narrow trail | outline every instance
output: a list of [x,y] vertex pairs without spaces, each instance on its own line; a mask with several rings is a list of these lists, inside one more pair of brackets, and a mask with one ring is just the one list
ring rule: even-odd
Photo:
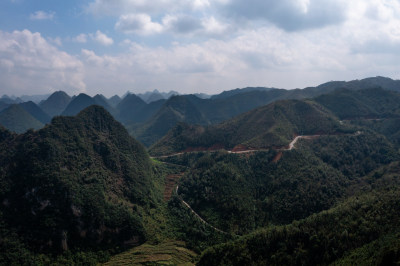
[[230,234],[217,228],[210,224],[202,218],[199,214],[194,211],[188,203],[184,201],[182,197],[178,194],[179,185],[177,185],[176,188],[176,193],[180,199],[181,201],[202,223],[210,227],[216,231],[224,234],[228,235]]

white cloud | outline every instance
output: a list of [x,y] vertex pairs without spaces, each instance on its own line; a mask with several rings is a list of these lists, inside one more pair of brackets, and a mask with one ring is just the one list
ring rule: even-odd
[[[392,17],[388,26],[388,22],[366,17],[354,18],[350,17],[344,24],[332,25],[329,29],[323,28],[299,32],[289,32],[278,27],[267,25],[250,30],[238,30],[235,35],[222,39],[210,39],[199,43],[181,42],[177,41],[167,48],[140,45],[129,40],[124,40],[123,45],[131,45],[130,50],[115,56],[101,56],[92,51],[85,52],[85,61],[91,82],[95,80],[93,87],[118,87],[123,91],[128,89],[134,91],[158,88],[163,90],[174,89],[186,92],[201,91],[212,92],[246,86],[269,86],[289,88],[312,86],[330,80],[346,80],[378,75],[400,78],[399,74],[394,71],[398,66],[400,41],[396,17]],[[193,30],[196,35],[215,32],[219,34],[230,30],[230,26],[211,17],[207,19],[200,19],[201,27]],[[182,17],[169,15],[162,20],[163,33],[169,32],[178,33],[177,29],[171,26]],[[383,55],[382,51],[371,50],[369,46],[378,47],[387,51],[394,50]],[[389,47],[370,44],[370,40],[377,40]],[[120,77],[118,81],[114,80],[116,76]],[[371,27],[377,30],[371,32]],[[100,80],[94,78],[100,76]]]
[[105,34],[103,33],[99,30],[96,30],[98,31],[94,34],[90,34],[90,37],[95,41],[101,44],[101,45],[108,46],[112,45],[114,43],[113,39],[109,37]]
[[75,57],[61,51],[43,38],[40,33],[33,33],[27,30],[15,31],[11,33],[0,31],[0,87],[16,94],[20,93],[29,94],[41,92],[46,93],[55,89],[62,89],[71,91],[84,91],[86,86],[83,80],[83,64]]
[[221,36],[227,33],[231,33],[233,28],[231,25],[218,21],[215,17],[211,16],[212,17],[204,18],[202,21],[202,25],[205,31],[208,35],[219,36]]
[[115,29],[126,34],[149,35],[169,33],[175,35],[185,35],[189,37],[196,35],[202,37],[211,37],[218,38],[232,32],[233,27],[216,19],[215,17],[207,17],[199,18],[194,16],[184,15],[170,15],[168,14],[163,17],[160,23],[153,21],[149,15],[145,14],[129,14],[120,16],[115,26]]
[[91,13],[98,15],[114,15],[118,16],[122,14],[136,13],[159,14],[163,14],[179,12],[183,11],[186,12],[193,10],[197,11],[208,7],[211,5],[209,0],[155,0],[151,1],[141,0],[94,0],[87,6],[86,10]]
[[149,35],[162,32],[164,27],[160,24],[152,21],[150,16],[146,14],[129,14],[120,16],[115,26],[116,29],[125,33],[129,34],[134,33],[144,35]]
[[193,7],[196,9],[201,9],[206,8],[211,6],[211,4],[209,0],[194,0],[193,3]]
[[54,44],[58,46],[62,46],[62,42],[60,37],[57,37],[53,38],[49,37],[47,38],[49,42]]
[[166,15],[163,19],[163,26],[166,28],[164,29],[173,33],[184,34],[193,33],[202,29],[201,20],[196,17],[185,15],[176,16],[172,15]]
[[[212,92],[247,86],[271,86],[289,88],[310,86],[330,80],[344,80],[379,75],[399,78],[398,65],[400,58],[400,3],[396,0],[357,0],[347,1],[285,0],[278,2],[270,0],[252,0],[243,4],[237,0],[156,0],[152,2],[141,0],[95,0],[88,8],[97,15],[112,14],[115,18],[115,29],[126,34],[134,34],[119,42],[120,53],[113,50],[113,55],[99,54],[90,44],[76,56],[69,55],[53,44],[55,39],[45,38],[28,31],[0,34],[0,88],[32,87],[28,81],[38,87],[55,86],[58,79],[61,87],[84,88],[85,83],[92,93],[112,91],[112,94],[157,88],[163,90],[173,89],[185,92],[201,91]],[[70,40],[81,43],[95,41],[105,45],[111,45],[115,42],[100,30],[95,33],[78,35]],[[29,38],[23,41],[21,36],[31,36]],[[164,43],[154,43],[162,38]],[[244,5],[255,4],[251,8]]]
[[87,35],[82,33],[82,34],[77,35],[77,36],[72,39],[74,42],[81,43],[86,43],[87,41]]
[[50,11],[51,12],[40,11],[42,10],[38,11],[37,11],[31,14],[30,17],[31,20],[53,20],[55,15],[55,13]]
[[325,27],[326,26],[339,24],[345,21],[345,1],[341,0],[300,0],[282,0],[278,1],[272,0],[250,0],[246,1],[238,0],[231,0],[221,7],[222,13],[225,15],[234,19],[239,19],[252,21],[259,20],[265,20],[287,31],[294,31]]

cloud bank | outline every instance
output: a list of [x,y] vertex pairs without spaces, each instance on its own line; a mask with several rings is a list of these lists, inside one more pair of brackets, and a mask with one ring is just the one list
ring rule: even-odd
[[70,91],[85,91],[86,86],[83,80],[83,74],[84,66],[80,60],[74,57],[52,45],[38,33],[33,33],[27,30],[15,31],[11,33],[0,31],[0,73],[1,87],[16,94],[20,93],[39,92],[47,92],[59,89],[64,89]]
[[0,87],[12,91],[19,90],[26,94],[39,88],[44,92],[54,89],[63,89],[68,92],[85,90],[89,93],[122,94],[128,90],[135,92],[157,89],[162,90],[172,89],[187,93],[199,91],[213,93],[238,87],[253,86],[268,86],[289,88],[312,86],[331,80],[345,80],[380,75],[399,79],[400,45],[400,2],[396,0],[284,0],[280,1],[262,0],[157,0],[153,1],[135,0],[92,0],[84,9],[87,15],[95,17],[99,21],[103,18],[113,23],[106,29],[99,24],[98,28],[89,32],[76,32],[68,41],[79,48],[69,52],[64,48],[68,42],[65,37],[62,42],[54,37],[42,35],[29,30],[9,32],[0,31]]

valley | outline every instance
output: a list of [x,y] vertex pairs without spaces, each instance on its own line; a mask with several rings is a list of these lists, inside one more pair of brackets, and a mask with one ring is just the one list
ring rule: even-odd
[[[343,83],[327,83],[316,87],[290,91],[268,88],[247,88],[229,91],[203,99],[193,95],[176,95],[164,100],[148,94],[146,100],[129,93],[125,98],[81,95],[72,97],[58,91],[41,103],[9,104],[0,113],[0,259],[1,264],[42,265],[46,264],[125,265],[183,264],[188,265],[299,265],[350,265],[354,264],[379,265],[400,262],[400,223],[398,215],[400,175],[400,87],[398,81],[377,78]],[[391,84],[390,89],[374,85],[380,82],[384,85]]]

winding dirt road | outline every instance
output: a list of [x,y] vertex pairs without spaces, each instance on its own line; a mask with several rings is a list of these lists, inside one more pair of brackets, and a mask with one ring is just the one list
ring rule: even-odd
[[292,150],[299,139],[311,139],[320,137],[322,135],[300,135],[298,136],[297,136],[289,143],[288,148],[280,149],[284,151],[288,151]]
[[229,235],[228,234],[228,233],[217,228],[205,221],[199,214],[194,211],[188,203],[184,201],[182,197],[178,194],[179,185],[177,185],[176,188],[176,193],[180,199],[183,204],[199,219],[202,223],[221,233]]
[[[280,160],[284,151],[289,151],[295,148],[295,144],[301,139],[312,139],[320,137],[321,135],[299,135],[294,138],[289,144],[286,148],[278,149],[279,153],[277,154],[273,160],[273,162],[276,162]],[[216,231],[225,234],[230,234],[217,228],[210,224],[202,218],[199,214],[195,212],[189,204],[185,201],[183,199],[178,193],[179,185],[177,185],[176,188],[176,193],[178,197],[179,197],[181,201],[202,223],[210,227]],[[265,151],[265,149],[260,149],[258,150],[253,150],[231,151],[227,151],[228,153],[232,153],[236,154],[254,152],[261,151]],[[151,157],[154,158],[165,158],[174,156],[178,156],[187,153],[185,152],[182,152],[178,153],[156,157]],[[361,131],[357,131],[357,132],[353,134],[348,134],[352,136],[357,136],[361,134],[362,133]],[[216,151],[207,151],[210,152],[218,152]],[[331,136],[329,135],[324,135],[322,136]]]
[[[301,135],[297,136],[291,141],[287,147],[279,149],[276,150],[281,151],[289,151],[295,148],[295,144],[297,143],[299,139],[312,139],[317,138],[323,136],[327,136],[338,135],[340,134],[322,134],[320,135]],[[217,152],[225,149],[220,149],[218,150],[214,150],[196,151],[180,152],[167,155],[158,156],[154,156],[150,158],[165,158],[183,155],[183,154],[201,152]],[[254,152],[264,151],[268,151],[268,149],[263,148],[261,149],[252,149],[235,151],[233,150],[224,150],[228,153],[235,154],[249,153]],[[360,131],[355,132],[357,133],[349,134],[345,134],[343,135],[357,136],[361,134],[362,132]]]

